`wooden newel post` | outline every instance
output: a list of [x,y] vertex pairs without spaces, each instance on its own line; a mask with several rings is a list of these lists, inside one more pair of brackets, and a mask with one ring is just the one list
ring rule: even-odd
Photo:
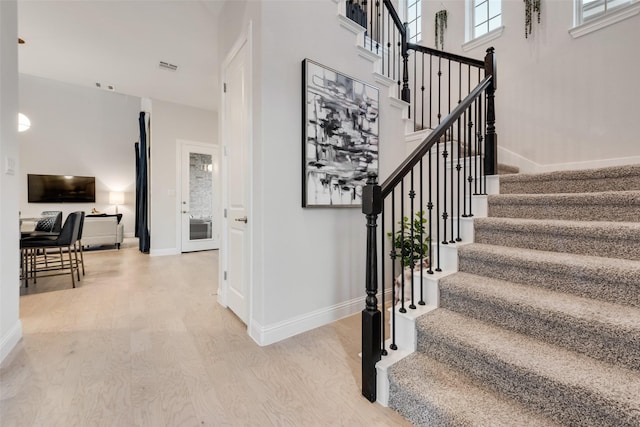
[[496,58],[494,48],[490,46],[485,57],[485,76],[492,76],[492,80],[486,92],[487,99],[486,124],[485,155],[484,163],[485,175],[493,175],[497,174],[497,135],[495,131],[495,91],[497,88],[497,75]]
[[362,212],[366,215],[367,225],[366,270],[366,305],[362,313],[362,394],[371,402],[376,402],[376,364],[381,358],[381,316],[376,295],[378,291],[377,239],[377,217],[382,211],[383,202],[381,188],[376,181],[376,176],[371,176],[363,189],[362,204]]

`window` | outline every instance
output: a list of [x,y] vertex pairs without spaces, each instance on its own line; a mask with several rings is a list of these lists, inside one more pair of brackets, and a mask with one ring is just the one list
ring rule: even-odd
[[472,0],[472,12],[473,16],[472,23],[472,39],[477,38],[494,30],[501,26],[501,0]]
[[422,27],[421,20],[422,4],[422,0],[407,0],[407,20],[409,27],[409,42],[414,43],[419,43],[422,39]]
[[640,14],[640,0],[574,0],[575,7],[574,16],[574,27],[569,30],[569,34],[575,38],[580,37]]
[[632,3],[632,0],[576,0],[577,6],[578,20],[577,24],[581,24],[613,12],[621,7],[627,6]]

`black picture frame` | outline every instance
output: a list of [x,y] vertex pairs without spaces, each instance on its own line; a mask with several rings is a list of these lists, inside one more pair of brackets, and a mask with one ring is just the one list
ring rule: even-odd
[[378,175],[379,117],[379,89],[373,86],[306,58],[302,62],[302,207],[361,207],[362,189],[370,175]]

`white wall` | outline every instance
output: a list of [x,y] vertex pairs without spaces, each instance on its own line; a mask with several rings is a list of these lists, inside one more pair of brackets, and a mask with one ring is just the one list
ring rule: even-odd
[[[372,64],[357,55],[354,36],[340,27],[336,18],[337,5],[329,0],[305,1],[263,1],[258,11],[236,6],[246,19],[240,23],[224,15],[229,27],[222,23],[221,32],[244,26],[248,17],[254,18],[254,63],[253,218],[253,288],[252,337],[260,343],[265,344],[330,321],[339,316],[361,311],[364,307],[365,219],[360,209],[301,209],[301,169],[302,143],[301,112],[301,61],[306,57],[378,87],[372,76]],[[380,90],[381,139],[380,158],[382,179],[401,161],[403,155],[403,124],[400,111],[390,106],[385,88]],[[224,55],[229,49],[229,45],[220,48]]]
[[176,154],[177,140],[183,140],[211,144],[215,144],[217,140],[217,112],[156,100],[152,100],[150,144],[151,151],[150,166],[150,193],[151,213],[150,217],[151,255],[163,255],[179,253],[180,249],[177,233],[177,213],[179,208],[176,196],[179,192],[177,188],[177,171]]
[[[21,170],[20,177],[20,209],[23,216],[34,216],[45,210],[62,210],[65,216],[70,212],[80,210],[88,213],[94,208],[103,213],[115,213],[115,206],[109,204],[109,191],[125,191],[125,205],[117,207],[123,215],[124,235],[133,236],[135,219],[135,158],[134,143],[139,139],[138,116],[140,109],[140,98],[56,81],[20,73],[20,110],[31,119],[32,126],[28,131],[20,133]],[[78,203],[48,204],[27,202],[27,175],[31,174],[45,174],[92,176],[96,177],[96,203]]]
[[[2,167],[0,171],[0,222],[0,299],[0,361],[2,361],[15,346],[22,336],[22,329],[19,317],[19,261],[18,178],[20,173],[19,164],[20,157],[18,145],[17,130],[18,98],[17,20],[17,6],[15,0],[2,0],[0,4],[0,163]],[[6,159],[12,159],[15,163],[15,173],[6,174]]]
[[635,130],[638,113],[637,101],[640,97],[640,57],[637,45],[640,38],[640,15],[576,39],[567,32],[573,25],[573,0],[542,1],[541,24],[533,23],[533,34],[526,40],[524,36],[524,3],[520,0],[503,0],[502,24],[506,27],[501,37],[465,53],[460,49],[464,39],[464,0],[445,0],[441,2],[424,2],[423,29],[424,45],[434,46],[433,24],[435,12],[445,6],[448,11],[448,26],[445,36],[445,50],[480,59],[488,46],[495,46],[498,60],[498,89],[496,93],[497,125],[500,146],[534,163],[523,162],[522,166],[544,170],[586,167],[640,162],[640,145]]

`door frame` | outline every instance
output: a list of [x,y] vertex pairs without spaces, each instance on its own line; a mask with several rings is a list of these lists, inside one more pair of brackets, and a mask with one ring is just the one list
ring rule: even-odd
[[[176,234],[178,253],[183,253],[183,235],[181,205],[181,201],[184,199],[182,193],[182,176],[183,170],[182,153],[184,146],[192,146],[203,147],[218,152],[218,162],[222,162],[219,144],[211,144],[189,140],[177,139],[176,142],[176,207]],[[222,213],[221,204],[221,194],[215,195],[215,188],[221,188],[220,181],[220,172],[216,175],[214,172],[213,182],[214,190],[213,223],[219,225],[212,230],[213,236],[217,234],[220,237],[222,230],[220,230]],[[220,240],[217,246],[216,250],[220,248]]]
[[[253,286],[254,282],[253,259],[254,250],[253,241],[254,220],[253,209],[253,144],[254,140],[253,129],[253,58],[252,35],[252,21],[249,21],[246,28],[239,36],[222,63],[220,77],[220,87],[224,88],[227,70],[230,64],[243,47],[246,49],[247,63],[247,80],[244,87],[247,92],[248,106],[247,124],[248,132],[248,169],[245,174],[248,198],[246,210],[249,221],[246,228],[247,237],[246,256],[249,271],[247,272],[248,284],[247,331],[251,331],[253,320]],[[223,307],[228,307],[228,282],[225,275],[228,270],[228,219],[225,214],[228,208],[228,199],[229,189],[227,148],[230,143],[227,139],[226,119],[225,115],[226,105],[225,91],[221,90],[220,126],[219,130],[222,149],[221,158],[222,206],[220,256],[218,301]]]

